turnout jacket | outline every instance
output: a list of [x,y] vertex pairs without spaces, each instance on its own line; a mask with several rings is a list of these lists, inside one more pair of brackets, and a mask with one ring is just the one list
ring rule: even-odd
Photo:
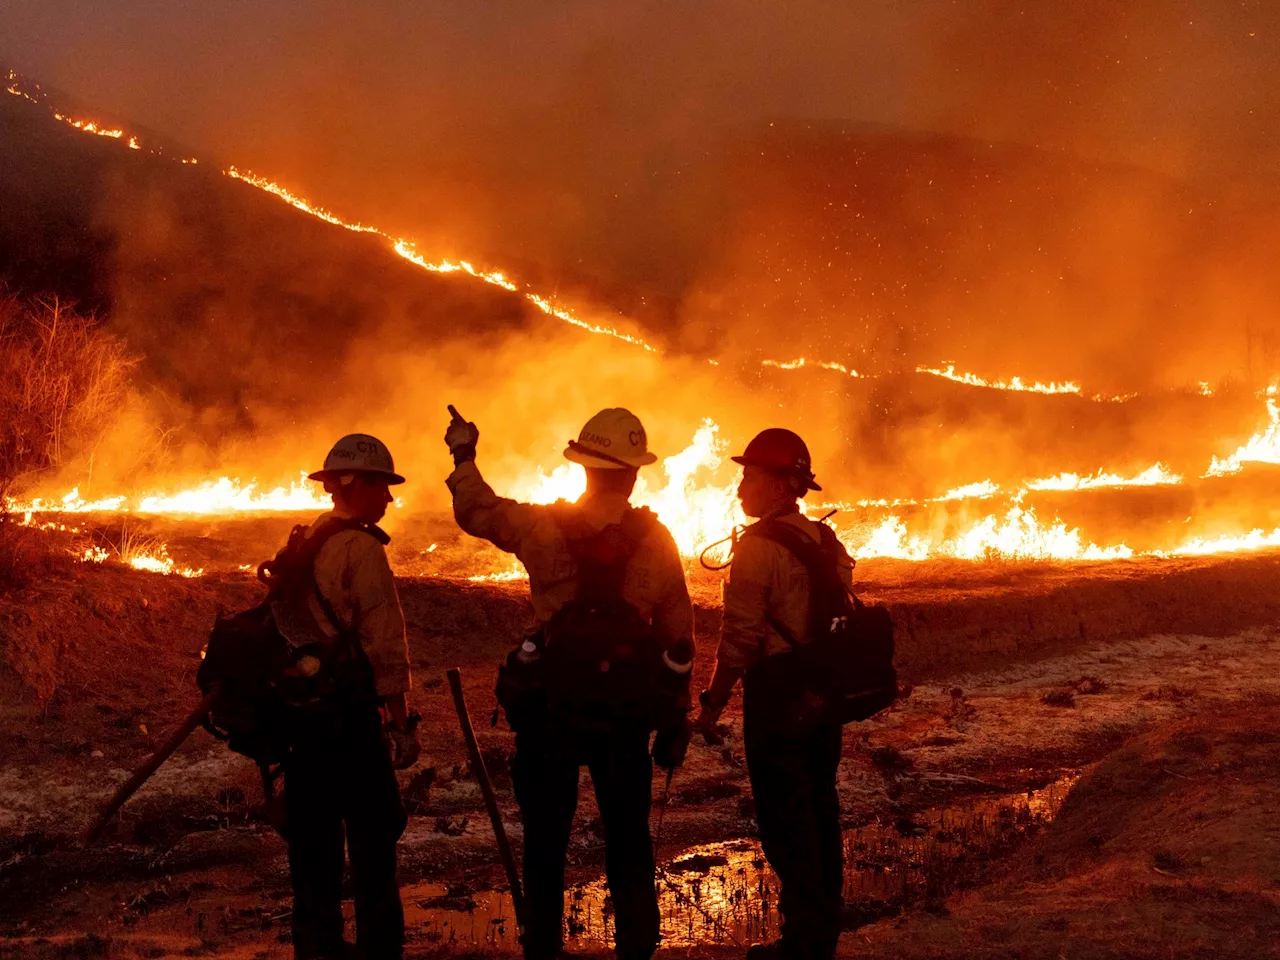
[[[798,642],[805,642],[808,631],[809,603],[809,576],[804,566],[782,545],[760,536],[743,536],[737,542],[729,575],[723,586],[723,612],[722,631],[717,653],[718,662],[728,667],[749,668],[767,656],[789,651],[791,646],[769,621],[779,622]],[[797,527],[818,543],[820,539],[819,524],[797,513],[784,514],[775,520]],[[843,583],[852,586],[853,562],[843,550],[838,560],[838,569]]]
[[[528,571],[535,618],[540,626],[577,594],[577,571],[551,507],[524,503],[497,496],[471,460],[458,466],[446,481],[452,494],[456,523],[467,533],[487,540],[518,558]],[[694,640],[692,607],[684,577],[684,568],[671,533],[661,524],[655,521],[648,536],[639,545],[627,569],[622,597],[671,642]],[[619,495],[583,496],[573,506],[592,528],[599,529],[619,522],[628,507],[628,499]]]
[[[404,693],[411,687],[410,665],[405,630],[405,622],[394,579],[383,544],[369,533],[358,530],[345,530],[332,535],[317,554],[314,569],[316,585],[345,630],[356,633],[371,666],[376,694],[383,697]],[[337,632],[312,592],[307,591],[307,611],[291,611],[277,618],[277,625],[286,639],[299,644],[307,643],[317,628],[327,639],[336,636]],[[336,509],[319,516],[309,529],[314,532],[329,517],[347,518],[347,514]]]

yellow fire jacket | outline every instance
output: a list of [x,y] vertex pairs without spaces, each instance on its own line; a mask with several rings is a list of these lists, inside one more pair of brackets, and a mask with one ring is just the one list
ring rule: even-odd
[[[558,609],[577,595],[577,570],[551,508],[498,497],[471,460],[460,464],[446,481],[453,497],[455,519],[464,532],[490,541],[504,551],[515,554],[529,572],[531,598],[537,623],[545,624]],[[628,567],[622,597],[671,642],[683,640],[693,643],[693,613],[679,553],[670,532],[657,522],[648,537],[640,543]],[[575,505],[589,525],[599,530],[620,521],[629,503],[623,496],[583,496]]]
[[[747,668],[765,657],[792,649],[790,645],[770,623],[770,618],[781,624],[792,636],[803,641],[808,631],[809,601],[809,576],[803,565],[782,545],[764,538],[747,536],[737,543],[729,576],[723,586],[723,624],[717,655],[718,662],[728,667]],[[780,520],[798,527],[818,543],[820,536],[817,523],[796,513],[783,516]],[[848,585],[852,584],[853,561],[842,551],[839,567],[841,578]]]
[[[348,529],[331,536],[317,555],[314,568],[317,587],[346,631],[355,631],[371,665],[377,696],[384,697],[404,693],[411,688],[410,665],[403,614],[394,579],[383,544],[367,533]],[[328,639],[337,636],[337,630],[331,623],[313,594],[308,592],[306,616],[277,615],[277,623],[283,635],[292,642],[302,644],[312,639],[305,634],[318,628]],[[330,517],[345,517],[343,513],[336,510],[321,515],[311,527],[312,531]]]

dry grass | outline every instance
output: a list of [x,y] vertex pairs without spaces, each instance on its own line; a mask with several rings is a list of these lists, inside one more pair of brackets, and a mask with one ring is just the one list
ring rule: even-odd
[[28,301],[0,293],[0,512],[5,511],[9,493],[42,472],[58,466],[76,453],[90,448],[104,434],[126,398],[130,376],[138,361],[128,353],[124,341],[105,330],[95,318],[80,315],[54,299]]
[[72,558],[62,543],[41,532],[18,524],[11,518],[0,515],[0,593],[29,586],[40,578],[56,573],[65,573],[72,565]]

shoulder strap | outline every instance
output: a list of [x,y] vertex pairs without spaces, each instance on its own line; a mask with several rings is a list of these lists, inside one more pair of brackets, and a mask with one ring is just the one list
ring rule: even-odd
[[287,545],[273,559],[259,565],[258,578],[268,586],[268,601],[278,599],[281,594],[299,589],[305,581],[327,620],[340,636],[347,633],[331,604],[323,594],[315,578],[315,563],[322,548],[335,535],[350,530],[366,533],[385,546],[390,538],[378,527],[353,518],[330,517],[312,529],[299,524],[292,529]]
[[[753,525],[743,532],[743,538],[750,536],[768,540],[781,546],[789,552],[805,567],[810,582],[810,615],[814,616],[813,604],[818,591],[827,590],[833,595],[849,598],[856,609],[863,604],[843,582],[839,575],[833,547],[839,548],[839,541],[826,524],[819,524],[821,542],[814,542],[805,532],[793,525],[779,520],[766,520]],[[768,615],[767,622],[793,648],[798,645],[798,639],[776,618]]]
[[351,530],[368,534],[384,546],[390,542],[390,537],[375,524],[371,524],[352,518],[341,518],[331,517],[311,534],[306,543],[311,548],[308,560],[308,569],[310,576],[312,591],[323,613],[339,636],[354,635],[355,631],[344,627],[332,606],[321,590],[315,575],[315,563],[322,548],[336,534]]
[[818,523],[820,541],[816,543],[801,530],[793,525],[777,520],[765,520],[752,525],[743,531],[742,537],[757,536],[778,544],[793,554],[810,575],[811,583],[827,582],[849,596],[856,608],[861,608],[865,605],[839,577],[836,551],[843,549],[833,530],[824,523]]

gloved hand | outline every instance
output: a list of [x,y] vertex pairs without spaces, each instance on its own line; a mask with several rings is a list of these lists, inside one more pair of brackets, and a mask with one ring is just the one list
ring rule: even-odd
[[682,715],[681,720],[677,723],[659,730],[654,739],[651,754],[656,765],[665,770],[674,770],[684,763],[692,734],[687,715]]
[[420,717],[417,713],[411,713],[405,728],[401,729],[392,724],[386,725],[385,732],[391,753],[392,767],[397,770],[407,769],[416,763],[421,753],[421,748],[416,731]]
[[701,708],[694,724],[695,729],[702,735],[705,743],[710,746],[717,746],[724,744],[724,737],[716,727],[724,708],[715,708],[709,704],[705,691],[700,697]]
[[444,439],[457,465],[468,460],[474,460],[476,455],[476,447],[479,437],[479,430],[473,422],[465,421],[459,416],[455,416],[451,421],[445,435]]

